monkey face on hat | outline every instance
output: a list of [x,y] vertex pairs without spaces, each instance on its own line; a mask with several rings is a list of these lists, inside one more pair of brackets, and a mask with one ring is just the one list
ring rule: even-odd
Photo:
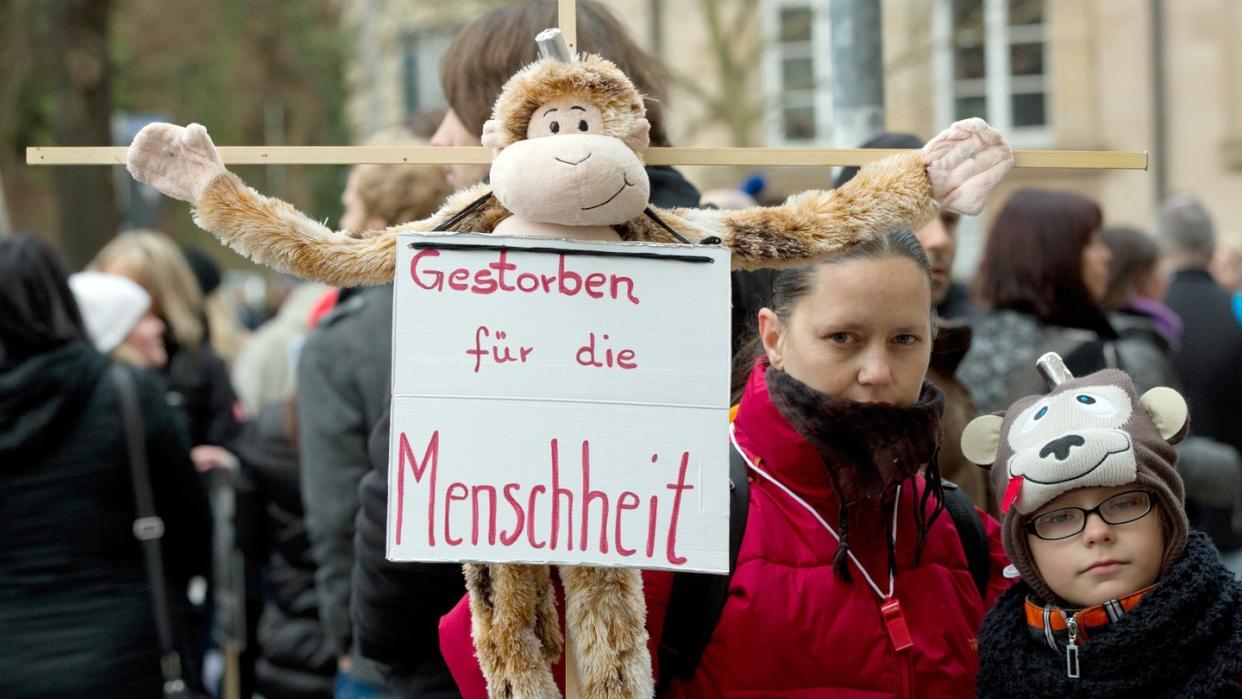
[[971,461],[990,469],[993,489],[1000,499],[1005,550],[1031,588],[1046,601],[1056,599],[1032,563],[1024,526],[1031,514],[1064,493],[1084,487],[1138,485],[1154,493],[1169,527],[1162,570],[1166,570],[1182,554],[1188,529],[1182,480],[1175,470],[1176,453],[1171,446],[1184,437],[1188,427],[1188,413],[1185,401],[1174,389],[1155,387],[1138,398],[1131,379],[1121,371],[1105,370],[1080,378],[1064,378],[1046,396],[1031,396],[1018,401],[1002,414],[982,416],[969,423],[962,437],[963,452]]

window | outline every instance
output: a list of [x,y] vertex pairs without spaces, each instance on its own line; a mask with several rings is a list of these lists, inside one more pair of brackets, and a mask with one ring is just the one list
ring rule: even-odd
[[440,61],[447,49],[450,37],[440,33],[404,33],[401,38],[401,71],[403,112],[406,118],[425,110],[439,108],[445,106],[445,100],[441,90],[438,71]]
[[976,116],[982,117],[1020,143],[1044,144],[1049,138],[1047,47],[1045,32],[1045,0],[938,0],[932,27],[936,46],[935,70],[939,84],[949,88],[938,90],[937,121],[941,127],[955,120]]
[[769,0],[764,3],[763,14],[766,40],[764,51],[764,81],[766,92],[766,141],[775,145],[809,144],[828,141],[831,133],[831,92],[829,78],[828,0]]

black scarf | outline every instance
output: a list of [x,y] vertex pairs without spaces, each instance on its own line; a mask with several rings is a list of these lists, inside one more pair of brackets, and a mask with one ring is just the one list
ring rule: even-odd
[[[839,504],[839,543],[833,565],[838,577],[848,581],[848,508],[865,498],[878,497],[885,499],[894,493],[897,485],[914,477],[924,465],[927,485],[921,499],[915,499],[914,519],[919,533],[913,558],[917,565],[927,531],[943,508],[943,496],[938,467],[938,451],[941,437],[940,420],[945,400],[940,389],[925,381],[918,401],[908,406],[856,402],[823,394],[769,365],[765,377],[769,395],[778,411],[803,438],[816,449],[828,473]],[[895,557],[892,545],[891,521],[884,517],[890,570],[895,572]],[[936,497],[936,504],[930,518],[925,511],[929,497]]]
[[1067,677],[1065,654],[1052,651],[1044,641],[1034,638],[1028,630],[1022,605],[1032,589],[1020,582],[1009,589],[989,612],[979,633],[980,671],[975,682],[979,697],[1080,697],[1096,699],[1119,697],[1242,697],[1242,584],[1220,561],[1218,553],[1206,535],[1192,531],[1182,557],[1132,611],[1092,635],[1078,651],[1080,678]]

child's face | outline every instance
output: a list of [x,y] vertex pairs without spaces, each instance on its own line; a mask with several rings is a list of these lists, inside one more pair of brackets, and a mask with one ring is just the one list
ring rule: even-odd
[[[1165,543],[1160,510],[1156,496],[1151,494],[1152,508],[1145,516],[1123,524],[1107,524],[1097,512],[1088,515],[1082,532],[1053,542],[1027,532],[1027,541],[1036,566],[1049,588],[1065,601],[1077,607],[1089,607],[1133,593],[1155,583],[1161,568]],[[1074,507],[1090,510],[1114,495],[1142,489],[1137,483],[1123,486],[1081,488],[1066,493],[1049,502],[1027,520],[1033,521],[1056,510]],[[1105,506],[1112,511],[1105,515],[1114,520],[1128,518],[1126,510],[1135,506],[1133,499],[1123,498]]]

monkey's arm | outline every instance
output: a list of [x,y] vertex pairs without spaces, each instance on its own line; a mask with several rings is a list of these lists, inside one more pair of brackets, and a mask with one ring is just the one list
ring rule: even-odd
[[[684,237],[697,241],[714,235],[733,250],[733,266],[745,269],[794,266],[843,251],[857,243],[901,228],[916,229],[932,218],[941,207],[969,214],[979,213],[988,194],[1012,166],[1012,150],[997,131],[976,118],[956,123],[927,144],[922,150],[894,155],[864,166],[851,181],[832,191],[811,190],[793,196],[780,206],[734,210],[680,209],[656,212]],[[673,237],[648,220],[635,221],[629,238],[674,243]]]
[[[938,210],[920,153],[893,156],[863,167],[854,179],[834,191],[811,190],[791,196],[783,205],[736,210],[684,209],[657,212],[670,226],[689,239],[698,241],[714,235],[732,250],[733,267],[747,269],[794,266],[842,251],[861,241],[901,228],[915,229],[931,219]],[[642,237],[668,242],[675,242],[665,232],[653,226]]]
[[135,178],[172,197],[193,203],[195,223],[241,254],[272,269],[335,286],[387,284],[393,280],[396,255],[396,233],[404,231],[431,231],[487,190],[483,185],[454,194],[432,217],[378,231],[366,232],[356,237],[335,231],[303,214],[287,202],[259,194],[226,169],[205,129],[199,125],[150,124],[142,129],[128,150],[127,167]]
[[260,264],[307,279],[335,286],[378,285],[392,283],[396,261],[396,234],[406,231],[431,231],[488,189],[484,184],[455,194],[431,217],[377,231],[368,231],[356,236],[336,232],[308,217],[287,202],[259,194],[231,172],[226,171],[211,180],[193,211],[195,224],[216,236],[223,243]]

